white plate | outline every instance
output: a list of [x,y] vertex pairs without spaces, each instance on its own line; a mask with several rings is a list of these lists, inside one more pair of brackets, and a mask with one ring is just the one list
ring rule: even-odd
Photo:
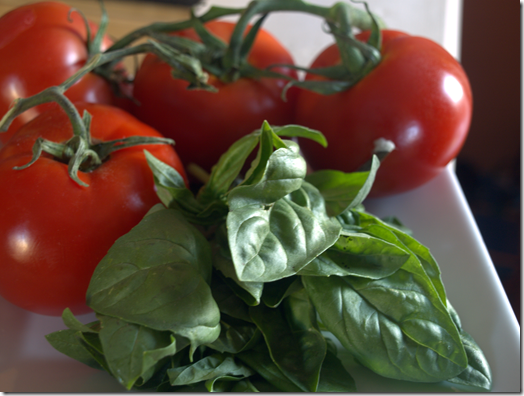
[[[484,351],[493,371],[493,392],[520,392],[520,328],[453,172],[450,168],[431,182],[414,191],[393,197],[368,201],[366,208],[378,216],[395,215],[414,231],[416,238],[430,248],[439,263],[449,298],[461,317],[464,329],[471,334]],[[120,392],[124,389],[106,373],[92,369],[55,351],[44,338],[46,334],[65,328],[60,318],[33,314],[18,308],[0,298],[0,392]],[[386,379],[378,376],[365,369],[347,361],[360,392],[440,392],[457,390],[447,384],[420,384]],[[78,318],[85,323],[94,319],[93,315],[89,314]]]

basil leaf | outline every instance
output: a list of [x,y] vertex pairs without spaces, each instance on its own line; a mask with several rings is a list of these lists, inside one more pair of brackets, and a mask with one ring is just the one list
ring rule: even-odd
[[[443,304],[446,305],[447,299],[445,289],[441,277],[439,266],[427,247],[423,245],[407,233],[396,227],[390,225],[370,214],[363,212],[358,213],[360,226],[364,228],[364,232],[389,240],[393,243],[397,243],[399,247],[410,251],[418,260],[422,266],[425,272],[431,281]],[[387,231],[394,234],[395,238],[392,238]]]
[[252,347],[258,340],[260,335],[255,325],[251,323],[242,321],[223,315],[221,322],[221,332],[218,338],[211,344],[207,344],[210,348],[223,353],[225,352],[235,354]]
[[277,280],[293,275],[334,243],[338,238],[340,230],[340,224],[334,219],[330,218],[326,215],[322,197],[318,191],[307,182],[303,182],[301,189],[269,206],[258,204],[237,206],[229,212],[227,219],[228,238],[232,258],[239,281],[268,282]]
[[336,216],[348,209],[352,209],[361,204],[369,193],[373,184],[376,173],[380,165],[378,157],[373,155],[369,170],[358,172],[349,173],[333,170],[322,170],[311,173],[307,175],[305,180],[314,185],[320,192],[325,199],[327,211],[330,216]]
[[262,297],[264,304],[269,307],[274,308],[280,305],[283,300],[290,295],[302,289],[303,287],[300,280],[297,276],[292,276],[273,282],[269,282],[264,285],[264,291]]
[[375,279],[379,279],[390,275],[399,269],[410,257],[410,253],[402,249],[396,245],[383,240],[363,233],[343,231],[337,242],[322,254],[301,270],[299,271],[299,275],[311,276],[329,276],[333,275],[342,276],[354,276]]
[[231,378],[227,379],[223,378],[221,379],[213,380],[212,384],[206,383],[206,386],[210,392],[259,392],[259,391],[248,378],[244,379],[235,378]]
[[357,391],[355,382],[351,375],[347,372],[342,363],[333,352],[328,349],[325,358],[322,364],[317,392],[327,393],[328,392],[355,392]]
[[209,244],[202,234],[187,222],[179,212],[156,205],[142,221],[127,234],[118,239],[96,268],[87,291],[87,303],[95,312],[161,331],[167,330],[191,340],[191,355],[198,345],[214,341],[219,334],[220,328],[219,322],[220,316],[219,310],[213,298],[208,284],[211,279],[212,262]]
[[[287,392],[302,392],[302,389],[292,382],[280,369],[273,361],[270,356],[269,351],[265,343],[262,342],[252,349],[239,353],[237,357],[261,376],[272,386],[279,390]],[[268,391],[274,391],[270,386]]]
[[98,315],[102,325],[99,336],[108,366],[112,375],[128,390],[141,378],[144,383],[153,375],[155,366],[161,359],[175,354],[177,350],[175,339],[170,332],[160,332],[143,326],[130,323],[123,320],[103,315]]
[[457,376],[467,365],[467,357],[456,327],[438,299],[434,290],[428,286],[429,281],[418,274],[414,274],[401,269],[386,278],[375,280],[351,277],[303,277],[302,281],[319,314],[322,323],[361,363],[382,376],[404,380],[424,382],[434,382],[448,379]]
[[264,167],[261,171],[258,165],[255,166],[250,178],[230,191],[228,197],[228,203],[231,211],[245,206],[254,205],[268,205],[275,202],[301,187],[303,179],[306,173],[306,164],[303,158],[299,153],[299,148],[297,144],[290,141],[286,141],[287,148],[281,148],[274,151],[264,163]]
[[213,279],[211,286],[213,298],[215,299],[221,313],[245,322],[251,322],[248,310],[248,305],[239,297],[235,294],[224,278],[220,273],[215,273]]
[[229,189],[240,173],[247,159],[258,143],[260,138],[258,134],[252,133],[241,138],[231,145],[229,149],[222,155],[217,163],[212,169],[210,177],[208,181],[199,193],[199,198],[201,202],[206,202],[211,201],[227,193]]
[[47,341],[49,342],[51,346],[61,353],[78,361],[92,368],[103,370],[103,367],[90,351],[90,349],[81,339],[81,332],[70,329],[62,330],[51,333],[45,336]]
[[298,292],[286,298],[281,308],[269,308],[262,305],[250,308],[250,314],[253,320],[261,331],[268,346],[272,360],[285,375],[297,386],[304,391],[313,393],[317,390],[320,372],[327,348],[325,340],[318,328],[314,309],[305,293]]
[[314,141],[318,143],[324,147],[327,147],[328,142],[323,134],[319,131],[308,128],[303,126],[297,125],[287,125],[282,127],[272,126],[273,130],[278,136],[306,138]]
[[185,366],[172,368],[167,370],[171,385],[174,386],[186,385],[223,377],[247,377],[253,374],[252,370],[240,363],[236,361],[232,357],[221,354],[213,354],[213,355],[205,357],[195,363]]
[[[257,282],[241,281],[238,277],[228,249],[224,248],[218,249],[214,247],[213,263],[214,267],[222,274],[222,279],[237,296],[248,305],[258,305],[260,301],[263,292],[264,284],[263,282]],[[217,242],[219,245],[223,243],[227,246],[227,238],[224,243],[217,238]]]
[[257,184],[264,176],[269,159],[271,156],[276,143],[274,137],[276,136],[267,121],[264,121],[260,130],[253,132],[258,135],[259,142],[259,146],[255,160],[252,162],[251,166],[246,173],[245,178],[241,184],[248,185]]
[[460,332],[461,337],[468,359],[468,367],[457,376],[448,380],[449,382],[479,388],[486,390],[491,390],[492,384],[492,376],[491,369],[487,360],[481,349],[475,341],[472,336],[463,330],[460,321],[458,314],[448,300],[448,309],[453,320]]
[[454,378],[447,379],[449,382],[483,389],[489,391],[492,387],[492,376],[490,366],[481,349],[470,334],[462,330],[461,333],[461,337],[468,359],[468,367]]
[[70,309],[66,307],[62,314],[62,319],[65,325],[70,329],[86,333],[97,333],[100,331],[93,328],[96,322],[86,325],[82,323],[75,317]]
[[219,220],[224,218],[227,213],[227,205],[217,198],[203,203],[196,199],[193,194],[186,186],[184,180],[177,170],[159,160],[147,151],[145,151],[146,158],[149,166],[152,171],[158,196],[165,206],[180,211],[191,223],[206,225],[214,224]]

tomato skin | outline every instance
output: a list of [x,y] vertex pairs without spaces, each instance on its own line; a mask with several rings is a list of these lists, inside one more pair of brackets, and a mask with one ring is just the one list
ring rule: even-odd
[[[57,2],[48,1],[21,6],[3,15],[0,19],[0,87],[0,117],[4,115],[16,98],[32,96],[46,88],[61,84],[85,64],[88,56],[86,45],[86,29],[84,21],[78,12],[73,12],[69,15],[72,6]],[[103,77],[90,73],[80,80],[65,93],[73,102],[80,101],[109,104],[125,103],[114,95],[110,85]],[[49,105],[45,104],[26,111],[12,123],[8,131],[0,134],[0,146],[8,140],[19,127],[47,109]],[[102,44],[102,49],[106,49],[110,44],[110,40],[106,37]],[[93,35],[97,31],[97,26],[90,21],[90,28]]]
[[[171,77],[169,66],[154,55],[148,54],[137,72],[134,83],[134,97],[141,103],[132,111],[138,118],[152,126],[166,136],[175,139],[177,150],[184,164],[194,163],[209,171],[231,144],[244,135],[260,128],[264,119],[274,125],[282,125],[291,123],[293,119],[294,104],[297,91],[293,89],[288,91],[286,102],[281,99],[281,93],[287,81],[283,79],[264,78],[256,79],[241,78],[231,83],[223,83],[211,74],[209,83],[219,89],[217,94],[200,90],[187,90],[188,82]],[[262,28],[248,57],[249,63],[256,67],[263,68],[273,64],[292,64],[293,60],[288,51],[271,35]],[[234,23],[223,21],[212,21],[205,25],[210,31],[225,41],[229,40],[234,27]],[[199,37],[192,31],[184,31],[179,34],[197,41]],[[281,68],[276,70],[282,73],[296,77],[295,71]]]
[[[72,128],[64,112],[56,105],[21,128],[0,151],[0,202],[2,208],[0,218],[0,295],[15,305],[36,313],[57,316],[68,306],[76,315],[90,311],[85,302],[85,295],[93,270],[115,241],[139,222],[151,207],[159,201],[155,191],[152,173],[147,164],[143,151],[147,149],[157,158],[169,164],[185,176],[181,163],[173,147],[165,144],[136,146],[115,151],[99,168],[89,173],[79,172],[79,177],[90,186],[81,187],[68,176],[66,164],[53,160],[46,154],[24,170],[12,170],[13,166],[23,165],[32,158],[31,148],[37,137],[41,136],[52,141],[60,142],[72,137]],[[77,104],[81,114],[85,108],[92,114],[92,138],[104,141],[135,135],[146,136],[162,136],[121,109],[100,104]]]
[[[344,92],[328,96],[301,90],[297,102],[296,123],[323,131],[328,141],[328,148],[324,149],[305,140],[301,141],[301,147],[308,162],[314,169],[337,169],[348,172],[355,171],[368,160],[374,147],[374,141],[381,137],[393,141],[397,147],[382,163],[369,196],[376,197],[400,193],[417,187],[432,179],[457,155],[465,140],[470,126],[472,107],[472,94],[468,79],[460,64],[439,45],[425,38],[412,36],[398,31],[384,30],[383,34],[382,59],[379,65],[353,87]],[[313,62],[312,67],[333,65],[340,62],[338,47],[332,46],[324,50]],[[365,42],[370,33],[366,32],[356,37]]]

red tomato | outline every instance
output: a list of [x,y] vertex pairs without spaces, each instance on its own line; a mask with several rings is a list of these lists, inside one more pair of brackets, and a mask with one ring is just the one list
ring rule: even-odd
[[[468,79],[461,65],[441,46],[425,38],[412,36],[400,32],[387,30],[383,32],[382,60],[370,73],[349,90],[337,94],[326,96],[302,90],[297,101],[296,123],[317,129],[324,133],[328,142],[327,150],[305,140],[301,141],[301,147],[308,162],[315,169],[336,169],[348,172],[354,171],[368,160],[374,147],[374,141],[379,138],[390,139],[397,147],[382,163],[370,195],[375,197],[403,192],[419,186],[433,178],[457,155],[463,144],[469,129],[472,110],[472,94]],[[313,63],[311,67],[322,67],[340,63],[339,48],[332,46],[324,50]],[[363,41],[367,40],[368,32],[356,37]],[[308,79],[318,78],[308,75]]]
[[[78,12],[73,12],[69,15],[72,6],[56,2],[38,2],[38,3],[21,6],[7,13],[0,18],[0,86],[0,117],[5,114],[14,100],[20,97],[29,97],[48,87],[61,84],[85,64],[88,56],[86,45],[86,29],[84,20]],[[111,104],[115,104],[119,101],[113,93],[110,84],[100,76],[90,73],[80,80],[65,93],[71,100]],[[46,104],[28,110],[15,120],[7,132],[0,134],[0,147],[21,126],[50,106]],[[102,49],[109,47],[110,41],[107,37],[102,45]],[[97,26],[90,22],[92,34],[96,32]]]
[[[274,125],[282,125],[291,123],[293,119],[294,102],[296,90],[289,90],[286,102],[281,99],[281,93],[287,81],[283,79],[265,78],[256,79],[241,78],[231,83],[224,83],[214,76],[210,76],[209,83],[218,89],[217,94],[201,90],[187,90],[188,83],[182,80],[174,79],[170,73],[170,67],[154,55],[148,54],[137,72],[134,84],[134,96],[140,103],[133,112],[136,116],[176,142],[177,150],[184,164],[194,163],[209,171],[231,144],[243,136],[261,127],[264,120]],[[267,31],[260,29],[247,61],[255,67],[264,68],[274,64],[292,64],[293,60],[288,51],[271,35]],[[235,25],[231,22],[213,21],[206,24],[207,28],[221,39],[228,41]],[[198,41],[196,34],[192,31],[178,33]],[[295,71],[280,68],[275,70],[296,77]]]
[[[72,137],[72,127],[64,112],[56,105],[19,129],[0,151],[0,204],[2,208],[0,214],[0,295],[15,305],[40,314],[60,315],[67,306],[77,315],[90,311],[85,302],[85,294],[95,267],[115,241],[139,222],[150,208],[159,201],[155,191],[152,173],[147,164],[143,150],[147,149],[157,158],[169,164],[186,177],[180,161],[172,146],[162,144],[130,147],[113,152],[101,166],[89,173],[78,172],[80,179],[90,185],[83,188],[69,177],[66,164],[57,161],[45,154],[29,167],[20,171],[12,168],[27,163],[32,157],[32,146],[38,136],[56,142],[62,142]],[[161,136],[160,134],[121,109],[101,104],[78,104],[81,114],[85,108],[92,114],[91,136],[104,142],[135,135],[146,136]]]

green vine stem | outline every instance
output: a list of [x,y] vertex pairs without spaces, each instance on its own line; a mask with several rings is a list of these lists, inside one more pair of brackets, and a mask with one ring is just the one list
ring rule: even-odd
[[43,152],[49,153],[57,160],[68,164],[69,175],[75,182],[82,186],[88,187],[78,176],[78,171],[88,172],[97,168],[114,151],[128,147],[147,144],[174,144],[173,140],[168,138],[133,136],[128,138],[94,144],[91,139],[90,132],[91,116],[87,111],[81,116],[75,106],[64,94],[68,89],[85,75],[97,68],[127,56],[145,52],[152,52],[167,62],[182,75],[190,80],[196,85],[205,87],[208,75],[201,69],[200,63],[193,58],[161,44],[151,41],[146,43],[110,52],[94,54],[83,67],[60,85],[50,87],[33,96],[26,98],[18,98],[0,121],[0,132],[5,132],[15,118],[30,108],[46,103],[55,102],[64,110],[72,125],[73,137],[66,142],[58,143],[38,138],[33,147],[33,156],[30,162],[14,169],[24,169],[33,164]]
[[[312,4],[302,0],[252,0],[246,8],[211,7],[207,12],[197,18],[193,15],[187,20],[176,22],[161,22],[142,27],[126,35],[114,43],[106,52],[110,52],[124,48],[139,39],[147,36],[165,42],[170,40],[160,38],[162,34],[166,34],[193,27],[203,39],[211,35],[205,32],[204,23],[229,15],[240,15],[227,46],[213,53],[221,53],[220,68],[216,63],[212,65],[201,58],[188,47],[184,49],[207,66],[212,66],[212,73],[224,82],[232,82],[241,77],[255,78],[268,77],[289,79],[291,85],[301,85],[307,89],[312,89],[327,94],[346,89],[357,81],[380,61],[380,53],[371,46],[357,41],[353,36],[352,29],[354,27],[364,30],[377,29],[384,26],[383,22],[377,17],[370,13],[366,3],[364,10],[355,7],[346,2],[340,2],[328,7]],[[344,71],[339,69],[334,73],[328,70],[319,71],[334,81],[330,84],[303,84],[289,76],[269,70],[259,70],[250,66],[246,59],[257,32],[265,16],[274,12],[299,12],[317,16],[325,20],[340,49]],[[243,35],[254,17],[260,16],[247,35]],[[208,40],[206,45],[211,45],[212,41]],[[293,65],[277,65],[282,66],[297,67]],[[297,69],[309,71],[305,67]]]
[[[352,38],[352,27],[356,27],[362,30],[370,30],[377,26],[385,26],[378,17],[372,15],[366,7],[365,11],[351,6],[349,3],[341,2],[336,3],[330,7],[325,7],[313,4],[300,0],[255,0],[250,3],[237,22],[230,41],[229,47],[223,61],[226,68],[234,69],[238,69],[242,60],[241,51],[243,40],[243,36],[251,20],[258,14],[265,14],[278,11],[299,12],[317,16],[324,19],[332,29],[336,26],[338,35],[346,36]],[[344,63],[351,73],[361,69],[365,62],[359,50],[353,47],[347,46],[340,52]]]
[[[116,41],[106,52],[110,52],[124,48],[141,38],[151,36],[156,33],[169,33],[190,28],[192,29],[194,22],[191,18],[180,22],[156,22],[133,31]],[[244,8],[211,7],[207,12],[198,18],[203,23],[225,16],[240,14],[244,11]]]

